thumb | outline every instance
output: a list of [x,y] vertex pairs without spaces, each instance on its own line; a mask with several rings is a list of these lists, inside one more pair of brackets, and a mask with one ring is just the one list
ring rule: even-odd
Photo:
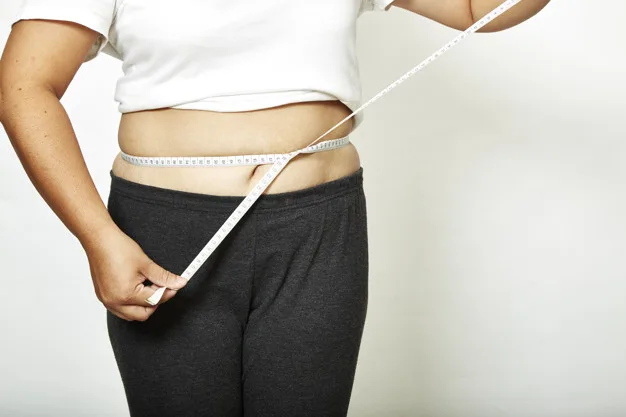
[[188,280],[165,269],[158,265],[151,259],[141,272],[153,283],[159,286],[177,290],[183,287],[187,284]]

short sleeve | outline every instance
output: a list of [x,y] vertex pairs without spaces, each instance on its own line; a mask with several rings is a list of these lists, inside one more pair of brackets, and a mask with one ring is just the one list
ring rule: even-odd
[[368,11],[388,11],[391,7],[394,0],[362,0],[360,13]]
[[43,19],[68,21],[80,24],[93,30],[100,34],[89,51],[84,61],[86,62],[96,57],[108,42],[109,33],[115,13],[115,6],[116,0],[22,0],[20,5],[11,22],[11,26],[20,20],[35,19]]

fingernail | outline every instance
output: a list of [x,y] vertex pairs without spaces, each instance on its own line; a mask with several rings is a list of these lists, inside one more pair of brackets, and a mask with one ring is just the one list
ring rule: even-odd
[[184,277],[178,276],[176,279],[177,283],[181,285],[183,285],[187,283],[188,281]]

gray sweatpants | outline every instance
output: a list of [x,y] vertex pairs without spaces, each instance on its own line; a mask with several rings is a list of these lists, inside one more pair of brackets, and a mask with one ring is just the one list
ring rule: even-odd
[[[347,414],[366,315],[368,295],[368,253],[366,207],[363,186],[363,172],[361,168],[349,176],[302,190],[262,196],[185,286],[175,297],[161,305],[147,321],[125,321],[106,310],[108,332],[123,384],[130,413],[132,417],[339,417]],[[110,171],[111,181],[108,210],[116,224],[140,245],[148,256],[165,269],[180,275],[244,197],[210,195],[173,190],[135,183],[116,176]]]

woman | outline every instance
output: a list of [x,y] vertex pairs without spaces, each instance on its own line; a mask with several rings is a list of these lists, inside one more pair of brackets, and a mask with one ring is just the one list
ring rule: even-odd
[[[16,15],[0,64],[1,120],[27,174],[44,199],[81,243],[87,254],[96,295],[106,308],[107,327],[132,416],[343,416],[347,413],[367,307],[367,230],[362,168],[355,147],[347,142],[334,149],[295,156],[188,283],[180,274],[272,165],[181,167],[152,167],[133,164],[123,156],[186,157],[285,153],[300,149],[353,113],[361,98],[354,44],[356,19],[365,10],[388,10],[392,4],[460,30],[472,25],[472,11],[488,12],[499,3],[485,0],[475,9],[465,0],[447,2],[445,7],[437,0],[348,0],[243,2],[221,0],[169,2],[153,0],[26,0]],[[103,51],[122,60],[124,75],[118,82],[115,94],[121,114],[118,141],[122,153],[113,161],[108,205],[101,200],[86,167],[68,116],[59,101],[80,66]],[[527,0],[527,5],[487,25],[483,31],[498,30],[519,23],[538,11],[539,0]],[[358,114],[330,133],[324,140],[346,138],[362,121]],[[148,301],[158,287],[168,288],[156,306]]]

